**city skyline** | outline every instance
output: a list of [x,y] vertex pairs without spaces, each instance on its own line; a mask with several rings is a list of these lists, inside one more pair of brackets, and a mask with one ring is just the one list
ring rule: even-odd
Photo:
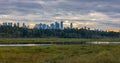
[[[112,31],[114,30],[104,30],[97,28],[92,28],[85,26],[79,28],[75,28],[73,24],[75,23],[68,23],[70,24],[66,26],[64,23],[66,22],[62,21],[59,21],[61,22],[55,22],[48,24],[42,23],[38,23],[36,24],[31,28],[30,25],[26,25],[26,23],[22,22],[24,23],[14,22],[15,23],[11,22],[6,22],[0,23],[0,27],[3,26],[7,27],[6,26],[12,27],[16,27],[28,29],[61,29],[59,30],[70,29],[84,29],[88,30],[101,31],[109,31],[107,32]],[[120,31],[114,31],[116,32],[120,32]]]
[[72,22],[73,24],[74,22],[74,27],[80,28],[86,26],[90,27],[91,28],[95,28],[105,30],[110,30],[119,31],[120,29],[120,11],[120,0],[87,0],[19,0],[0,0],[0,23],[5,22],[10,22],[8,21],[15,22],[24,22],[32,27],[36,24],[39,23],[44,23],[49,24],[55,22],[64,21],[65,23],[65,25],[67,25]]
[[20,27],[25,28],[29,28],[29,25],[26,25],[26,23],[22,23],[16,22],[18,23],[8,22],[2,22],[4,23],[0,23],[0,26],[4,26],[15,27]]
[[68,28],[69,29],[73,29],[74,28],[73,23],[69,23],[69,25],[67,26],[65,26],[63,21],[59,22],[56,22],[48,24],[43,23],[35,24],[34,28],[39,29],[62,29],[60,30]]
[[63,21],[59,21],[61,22],[56,22],[48,24],[43,23],[39,23],[35,24],[32,28],[28,26],[30,26],[31,25],[26,25],[26,23],[22,23],[18,22],[14,23],[16,22],[12,23],[14,22],[6,22],[0,23],[0,26],[4,26],[17,27],[29,28],[33,29],[31,28],[40,29],[63,29],[67,28],[72,29],[74,28],[73,23],[68,23],[70,24],[66,26]]

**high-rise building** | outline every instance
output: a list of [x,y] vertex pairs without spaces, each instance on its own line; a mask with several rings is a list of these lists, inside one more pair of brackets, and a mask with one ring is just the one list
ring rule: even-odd
[[40,29],[40,28],[39,24],[35,24],[34,28],[36,29]]
[[73,27],[73,23],[70,23],[70,29],[74,28]]
[[84,28],[85,29],[87,29],[86,25]]
[[43,29],[43,24],[41,22],[39,25],[39,29]]
[[8,22],[8,25],[6,25],[12,27],[12,22]]
[[60,26],[62,30],[63,28],[63,22],[62,20],[60,25],[62,26]]
[[35,27],[33,28],[40,29],[49,29],[50,28],[49,25],[40,23],[41,24],[35,24]]
[[55,29],[55,25],[53,23],[51,24],[50,25],[50,29]]
[[25,23],[23,23],[22,27],[25,28],[27,28]]
[[3,22],[3,26],[7,26],[7,22]]
[[18,24],[14,23],[14,27],[17,27],[17,25]]
[[21,24],[17,23],[17,27],[20,27],[20,25]]
[[57,22],[55,22],[55,29],[60,29],[60,24]]
[[47,25],[47,29],[50,29],[50,27],[51,26]]
[[43,24],[43,28],[41,29],[46,29],[47,25],[45,24]]
[[[61,23],[55,22],[56,23],[51,23],[50,25],[39,23],[41,24],[35,24],[34,28],[39,29],[64,29],[63,21],[59,22]],[[73,24],[71,23],[70,22],[70,27],[67,27],[72,29],[73,28]]]

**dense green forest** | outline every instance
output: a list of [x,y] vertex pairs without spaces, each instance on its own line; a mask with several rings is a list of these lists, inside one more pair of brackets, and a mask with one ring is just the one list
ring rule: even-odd
[[34,38],[32,37],[37,38],[43,38],[50,37],[65,38],[107,38],[105,37],[110,38],[108,37],[113,38],[119,38],[120,36],[120,32],[115,32],[111,31],[107,32],[109,31],[99,31],[86,29],[80,28],[82,29],[62,29],[64,30],[58,29],[31,29],[19,27],[15,27],[5,26],[0,26],[0,37],[3,38],[20,38],[18,37],[27,38]]

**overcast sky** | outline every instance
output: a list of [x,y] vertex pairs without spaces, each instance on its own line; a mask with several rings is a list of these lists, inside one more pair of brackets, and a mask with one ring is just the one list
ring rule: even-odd
[[79,28],[85,26],[87,26],[93,28],[97,28],[106,30],[107,29],[116,30],[120,30],[120,0],[0,0],[0,22],[12,21],[13,22],[25,22],[32,26],[36,23],[41,23],[39,22],[47,23],[49,23],[48,24],[56,21],[60,22],[61,21],[65,21],[65,23],[73,22],[74,23],[74,27],[78,27]]

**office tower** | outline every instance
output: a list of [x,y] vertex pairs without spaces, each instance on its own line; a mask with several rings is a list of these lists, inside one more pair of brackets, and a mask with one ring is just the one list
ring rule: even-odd
[[39,25],[39,29],[42,29],[43,28],[43,24],[41,22]]
[[17,27],[19,27],[19,25],[21,24],[17,23]]
[[50,23],[50,28],[53,29],[55,29],[55,25],[52,23],[51,25]]
[[12,27],[12,22],[10,22],[9,21],[8,26]]
[[22,26],[24,28],[26,28],[26,24],[24,22]]
[[55,22],[55,29],[60,29],[60,26],[58,22]]
[[49,25],[40,23],[41,24],[35,24],[34,28],[37,29],[50,29],[50,26]]
[[70,23],[70,29],[74,28],[73,27],[73,23]]
[[86,25],[84,28],[85,29],[87,29]]
[[28,24],[27,28],[29,29],[30,27]]
[[34,28],[36,29],[40,29],[40,24],[35,24]]
[[87,29],[90,30],[90,28]]
[[47,27],[46,23],[45,25],[44,23],[42,26],[42,29],[46,29]]
[[50,26],[48,24],[46,29],[50,29]]
[[18,24],[14,23],[14,27],[17,27],[17,25]]
[[3,22],[3,26],[7,26],[7,22]]
[[63,21],[61,21],[61,29],[63,29]]

